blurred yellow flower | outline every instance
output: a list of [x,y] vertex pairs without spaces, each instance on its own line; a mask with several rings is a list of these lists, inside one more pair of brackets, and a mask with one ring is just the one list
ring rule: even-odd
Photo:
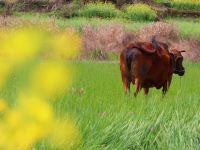
[[[69,31],[61,32],[53,34],[47,31],[43,31],[31,27],[29,28],[22,28],[5,31],[0,31],[0,88],[2,88],[7,82],[9,74],[14,71],[16,65],[20,68],[29,63],[34,61],[34,67],[30,68],[32,73],[26,74],[27,75],[24,80],[29,87],[25,87],[26,91],[18,88],[17,91],[21,91],[15,98],[16,104],[8,109],[6,101],[4,99],[0,99],[0,112],[5,112],[0,119],[0,149],[11,150],[23,149],[21,150],[32,149],[32,146],[42,139],[46,139],[48,138],[52,139],[52,144],[60,148],[65,148],[69,145],[72,145],[80,137],[77,129],[71,120],[64,120],[58,117],[58,120],[55,116],[54,110],[51,102],[47,101],[47,98],[62,94],[68,89],[72,81],[72,69],[64,61],[52,60],[48,57],[46,62],[44,59],[43,54],[48,53],[52,53],[58,56],[64,56],[64,58],[73,58],[78,55],[79,51],[81,48],[81,39],[75,32]],[[16,92],[11,89],[11,92]],[[42,61],[44,63],[38,63]]]
[[35,69],[35,71],[32,77],[32,84],[33,90],[39,93],[43,96],[47,96],[47,97],[61,94],[66,91],[69,87],[72,79],[71,80],[71,75],[70,68],[63,64],[63,62],[57,63],[59,62],[46,62],[41,64]]
[[44,100],[41,98],[37,96],[23,95],[22,94],[19,98],[19,103],[20,111],[22,111],[26,117],[33,119],[36,121],[44,124],[44,122],[47,127],[48,125],[48,124],[52,122],[53,118],[53,111],[49,103]]
[[0,98],[0,112],[6,111],[4,110],[7,108],[7,104],[6,101],[2,98]]
[[54,37],[52,43],[53,41],[53,47],[56,54],[59,55],[63,56],[65,58],[73,58],[77,56],[78,56],[78,55],[80,51],[82,46],[82,42],[78,34],[73,31],[65,31],[67,32],[63,32],[59,33]]
[[16,109],[11,109],[7,114],[5,119],[5,123],[6,123],[8,128],[16,129],[20,124],[21,122],[22,124],[22,112],[21,112]]
[[11,68],[11,64],[8,62],[4,60],[0,60],[0,88],[4,85],[7,79],[9,72],[10,74]]
[[80,141],[80,137],[79,133],[77,129],[73,123],[73,121],[64,119],[61,120],[63,121],[59,121],[59,120],[54,123],[54,128],[51,133],[50,138],[50,142],[52,143],[56,143],[56,147],[61,148],[61,147],[66,149],[67,147],[69,148],[70,146],[74,146],[74,145],[79,143]]
[[[7,149],[17,149],[17,147],[20,149],[26,149],[30,147],[33,143],[35,143],[42,138],[49,134],[52,129],[52,125],[54,122],[54,118],[53,111],[49,103],[36,96],[29,97],[24,95],[21,95],[19,100],[17,106],[11,109],[7,114],[4,120],[4,128],[5,136],[9,142],[5,144]],[[1,128],[0,131],[2,130]]]
[[19,29],[12,32],[8,32],[8,36],[4,40],[0,42],[1,46],[1,53],[3,57],[3,58],[7,58],[7,60],[12,62],[15,63],[21,62],[28,61],[34,57],[41,48],[41,47],[43,40],[43,34],[37,30],[32,28],[28,29],[24,28],[25,29]]

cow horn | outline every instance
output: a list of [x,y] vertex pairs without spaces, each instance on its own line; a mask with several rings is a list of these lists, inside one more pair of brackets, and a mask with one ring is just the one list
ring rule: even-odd
[[156,49],[158,48],[158,45],[156,40],[156,36],[153,36],[152,40],[151,40],[153,48]]
[[181,52],[187,52],[184,50],[180,50],[182,51],[178,51]]

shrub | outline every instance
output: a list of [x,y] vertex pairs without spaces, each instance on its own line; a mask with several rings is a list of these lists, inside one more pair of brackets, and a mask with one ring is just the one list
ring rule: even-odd
[[99,49],[95,49],[93,50],[89,53],[89,57],[87,58],[98,60],[104,60],[108,59],[108,53],[104,50]]
[[89,53],[94,50],[101,50],[110,51],[120,51],[123,47],[122,43],[125,33],[123,27],[120,25],[114,24],[111,24],[107,25],[103,25],[96,27],[90,25],[86,25],[84,26],[82,31],[83,35],[84,50]]
[[120,11],[116,8],[114,4],[110,3],[103,3],[100,2],[96,3],[89,3],[84,6],[79,12],[80,17],[81,16],[88,17],[97,17],[108,18],[115,17],[120,14]]
[[196,10],[200,10],[200,0],[172,0],[170,4],[172,8],[180,9],[184,9],[183,10],[185,9],[188,10],[192,9]]
[[60,9],[56,11],[58,15],[59,16],[67,18],[78,16],[77,15],[79,7],[77,4],[73,3],[70,4],[64,5],[60,8]]
[[132,5],[127,5],[125,8],[125,17],[126,17],[131,20],[142,21],[151,21],[156,19],[157,15],[156,11],[152,9],[149,5],[140,3]]
[[156,36],[156,37],[158,40],[169,44],[173,42],[178,42],[180,39],[180,34],[178,30],[175,25],[176,24],[171,23],[157,22],[155,23],[149,24],[138,30],[136,34],[137,34],[137,40],[140,41],[150,41],[152,37],[152,36]]
[[168,3],[172,0],[155,0],[156,3]]

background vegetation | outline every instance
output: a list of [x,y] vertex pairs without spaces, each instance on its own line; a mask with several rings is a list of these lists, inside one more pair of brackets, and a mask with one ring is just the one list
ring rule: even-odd
[[189,10],[200,10],[200,1],[198,0],[173,0],[170,2],[171,6],[171,7],[179,9],[183,9],[184,11],[184,9]]
[[99,3],[89,3],[84,6],[84,7],[79,10],[78,15],[78,16],[87,17],[94,17],[109,18],[116,17],[122,14],[119,13],[121,13],[120,10],[117,9],[114,4],[110,3],[103,3],[97,2]]
[[[179,76],[174,75],[171,87],[165,98],[162,98],[162,94],[161,90],[151,89],[148,97],[144,97],[142,90],[136,99],[133,96],[134,87],[132,85],[130,95],[126,96],[123,95],[123,89],[119,69],[119,65],[116,63],[91,61],[83,61],[81,62],[71,62],[71,66],[76,69],[76,77],[68,93],[59,97],[59,100],[54,102],[53,105],[57,116],[60,117],[69,115],[73,117],[75,123],[79,128],[81,136],[81,143],[73,149],[125,149],[180,149],[184,150],[193,149],[198,149],[199,145],[200,128],[199,127],[199,107],[200,103],[199,98],[199,84],[198,72],[200,65],[199,63],[194,64],[190,62],[185,62],[186,72],[185,76],[180,80]],[[17,74],[13,74],[9,83],[8,88],[1,92],[1,95],[8,98],[11,98],[15,95],[10,95],[11,89],[16,89],[20,88],[20,80],[26,72],[20,72]],[[43,140],[32,146],[38,150],[47,149],[51,149],[48,140]],[[196,80],[191,80],[192,76]],[[187,85],[194,85],[191,87]],[[26,66],[30,69],[30,66]]]
[[145,4],[139,3],[138,4],[130,5],[129,5],[124,8],[125,10],[125,16],[129,19],[137,21],[152,21],[156,19],[157,17],[156,11],[154,10],[149,6]]
[[[8,37],[15,40],[6,42],[9,52],[9,61],[5,61],[4,57],[6,53],[0,56],[1,75],[6,70],[7,63],[17,60],[28,60],[19,67],[13,67],[6,79],[1,76],[0,81],[5,84],[0,89],[0,130],[2,134],[0,140],[0,149],[13,148],[19,149],[19,145],[39,150],[48,149],[105,149],[175,149],[186,150],[199,149],[200,125],[199,97],[200,81],[199,74],[200,62],[200,23],[199,18],[191,17],[178,17],[162,15],[157,8],[163,10],[171,8],[197,10],[194,6],[187,5],[187,8],[182,8],[183,0],[177,1],[177,7],[172,5],[176,1],[168,1],[166,7],[166,1],[160,0],[143,0],[136,4],[131,0],[113,0],[105,3],[94,0],[54,1],[31,1],[20,0],[15,3],[2,3],[0,21],[0,47],[5,44],[5,37],[17,29],[21,29],[24,25],[30,27],[38,27],[39,31],[45,30],[47,34],[40,36],[31,32],[29,36],[23,32]],[[123,89],[119,67],[119,53],[128,43],[136,41],[149,41],[154,34],[157,39],[166,43],[171,47],[188,51],[184,54],[184,66],[187,73],[181,78],[175,75],[173,76],[172,83],[166,97],[162,98],[162,90],[150,89],[149,95],[145,97],[142,90],[136,99],[133,94],[135,88],[131,85],[131,94],[123,96]],[[31,49],[30,44],[34,47],[39,44],[34,42],[39,41],[40,49],[35,54],[34,60],[30,59],[29,51],[12,51],[17,50]],[[50,107],[52,115],[46,115],[51,119],[45,121],[42,114],[47,114]],[[64,88],[66,79],[70,79],[70,74],[74,79]],[[39,97],[29,97],[28,90],[33,94],[39,94]],[[55,89],[60,95],[53,95]],[[13,48],[13,43],[17,44],[17,48]],[[51,64],[45,65],[50,60]],[[71,53],[73,49],[77,53]],[[35,126],[43,128],[33,128]],[[27,95],[22,97],[18,95]],[[44,128],[49,130],[45,132]],[[197,3],[190,1],[192,4]]]

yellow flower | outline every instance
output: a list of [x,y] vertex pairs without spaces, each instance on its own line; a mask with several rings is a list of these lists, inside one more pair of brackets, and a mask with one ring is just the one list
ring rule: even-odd
[[10,128],[15,129],[19,127],[22,122],[22,113],[16,109],[11,109],[13,110],[10,110],[6,116],[6,119],[5,119],[7,127]]
[[48,103],[44,100],[41,98],[37,96],[27,95],[21,94],[18,101],[19,101],[19,106],[22,112],[24,113],[25,117],[31,118],[40,123],[45,123],[45,125],[47,125],[52,122],[53,116],[53,111],[49,103]]
[[1,98],[0,99],[0,112],[6,111],[4,110],[7,108],[7,104],[5,100]]
[[[47,136],[51,131],[53,126],[54,120],[53,110],[52,110],[51,106],[47,102],[40,98],[36,96],[32,96],[22,95],[19,98],[17,106],[11,109],[7,114],[4,120],[3,119],[4,131],[4,135],[6,139],[6,140],[3,141],[9,141],[9,143],[4,143],[1,145],[7,145],[6,148],[9,149],[26,149],[30,148],[31,145],[35,143],[39,140]],[[0,130],[1,132],[1,127]]]
[[56,54],[57,55],[64,56],[66,58],[72,58],[76,57],[79,53],[81,49],[82,45],[82,42],[79,36],[73,31],[65,31],[67,32],[62,32],[57,34],[53,39],[52,41],[53,43],[53,49]]
[[56,144],[56,147],[61,148],[67,148],[67,147],[69,148],[70,146],[74,146],[74,145],[79,143],[80,141],[80,137],[79,133],[77,129],[71,120],[61,119],[66,121],[56,121],[54,124],[54,129],[53,129],[51,134],[50,135],[50,140],[51,144]]
[[7,79],[8,75],[10,72],[12,66],[9,64],[9,62],[2,60],[0,60],[0,69],[1,67],[0,72],[0,88],[4,85]]
[[[22,91],[21,93],[17,93],[16,99],[16,104],[12,107],[7,108],[7,104],[4,99],[0,99],[0,112],[4,111],[5,112],[0,119],[0,149],[12,150],[17,149],[31,149],[34,144],[43,139],[52,139],[52,145],[56,145],[59,147],[65,148],[69,145],[73,145],[75,140],[79,138],[79,133],[72,121],[69,120],[65,121],[56,119],[51,101],[50,104],[46,99],[50,97],[64,93],[69,87],[72,81],[72,71],[70,67],[66,65],[66,62],[62,61],[51,61],[53,60],[45,61],[40,64],[43,52],[48,52],[53,49],[52,53],[59,56],[63,56],[66,58],[76,57],[81,47],[81,41],[79,37],[75,32],[69,31],[59,33],[55,36],[49,32],[41,32],[34,28],[23,28],[10,31],[0,31],[0,88],[4,86],[10,73],[14,70],[15,66],[24,68],[23,67],[26,63],[30,63],[31,60],[35,60],[35,67],[32,66],[30,73],[28,73],[24,80],[27,84],[26,91],[19,89],[16,91]],[[45,33],[49,33],[49,36]]]
[[71,82],[71,75],[70,71],[71,69],[67,66],[63,64],[63,62],[46,62],[41,64],[34,70],[36,70],[33,75],[32,83],[33,91],[35,91],[43,96],[47,96],[47,97],[61,94],[67,90]]
[[28,29],[24,28],[20,29],[11,32],[6,33],[8,34],[7,38],[6,38],[1,42],[0,43],[2,45],[1,48],[1,53],[3,56],[3,58],[7,58],[7,60],[12,62],[14,63],[18,62],[20,63],[25,61],[29,61],[31,59],[36,55],[39,50],[41,50],[41,45],[43,41],[43,34],[37,30],[32,28]]
[[2,122],[1,120],[0,127],[0,134],[1,132],[0,141],[0,149],[5,149],[6,144],[5,146],[6,143],[7,145],[7,138],[8,140],[7,135],[7,134],[5,126]]

